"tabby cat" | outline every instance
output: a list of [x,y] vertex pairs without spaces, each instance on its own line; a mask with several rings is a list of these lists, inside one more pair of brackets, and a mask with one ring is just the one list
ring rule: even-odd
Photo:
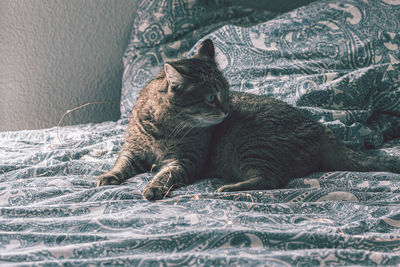
[[283,187],[290,178],[300,177],[318,171],[388,171],[400,173],[400,159],[395,157],[371,157],[349,149],[340,144],[326,127],[308,117],[294,107],[278,100],[246,93],[229,91],[228,83],[218,68],[214,58],[215,54],[213,42],[207,39],[199,47],[195,57],[165,64],[163,69],[141,92],[134,107],[131,120],[126,133],[124,146],[112,170],[98,177],[97,186],[118,185],[136,174],[151,171],[155,173],[154,179],[145,186],[143,197],[149,200],[163,199],[173,187],[190,183],[201,177],[217,177],[230,180],[231,184],[220,187],[219,192],[246,190],[275,189]]

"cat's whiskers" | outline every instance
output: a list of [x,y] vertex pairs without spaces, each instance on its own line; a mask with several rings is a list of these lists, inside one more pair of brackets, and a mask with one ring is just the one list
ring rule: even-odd
[[183,110],[181,111],[175,115],[171,117],[173,118],[171,119],[175,119],[176,118],[183,113],[187,111],[185,110]]
[[185,122],[179,122],[174,128],[171,132],[169,136],[167,137],[174,137],[180,130],[181,132],[181,129],[183,125]]
[[179,144],[192,130],[196,127],[191,126],[193,127],[189,127],[188,130],[189,131],[185,131],[187,132],[182,136],[178,142]]
[[177,135],[183,131],[186,127],[186,123],[187,124],[185,121],[181,121],[183,122],[178,123],[178,125],[174,128],[169,136],[170,137],[177,137]]
[[197,128],[193,126],[191,127],[186,127],[189,126],[185,123],[186,124],[182,126],[184,127],[181,127],[179,132],[174,136],[173,137],[177,138],[178,136],[176,135],[180,133],[184,130],[182,129],[187,129],[187,131],[178,139],[180,140],[176,140],[172,146],[171,145],[170,149],[174,149],[175,147],[179,147],[181,144],[182,140],[184,140],[187,135],[194,129]]

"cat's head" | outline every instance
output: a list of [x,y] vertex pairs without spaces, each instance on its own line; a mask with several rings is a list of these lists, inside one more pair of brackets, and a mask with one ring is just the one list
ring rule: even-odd
[[194,127],[208,127],[222,122],[227,116],[229,112],[229,105],[228,101],[229,91],[229,85],[222,73],[218,68],[214,58],[215,52],[213,43],[209,38],[201,43],[194,57],[173,62],[166,63],[164,67],[165,78],[167,82],[167,93],[170,103],[179,115],[180,119],[184,119],[189,126]]

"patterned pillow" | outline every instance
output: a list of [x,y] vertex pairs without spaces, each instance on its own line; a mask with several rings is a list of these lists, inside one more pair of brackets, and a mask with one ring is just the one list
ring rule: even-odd
[[301,107],[308,114],[323,121],[344,141],[353,147],[379,147],[385,138],[400,136],[400,33],[400,5],[388,0],[351,1],[335,0],[318,1],[284,14],[272,20],[247,28],[229,25],[225,26],[206,37],[213,39],[217,49],[217,59],[233,90],[246,91],[271,96]]
[[358,148],[368,147],[372,148],[381,146],[385,138],[400,137],[400,87],[399,83],[400,57],[400,5],[388,0],[372,0],[368,1],[356,0],[330,0],[318,1],[284,14],[270,21],[276,14],[233,6],[226,1],[162,0],[164,1],[141,1],[133,28],[132,37],[124,58],[125,69],[123,81],[121,113],[123,118],[128,118],[131,110],[140,90],[159,72],[163,62],[187,55],[188,50],[192,49],[189,55],[194,52],[200,39],[209,38],[213,39],[217,50],[217,61],[230,83],[231,89],[272,96],[298,106],[311,116],[322,121],[334,131],[336,135],[349,145]]
[[141,89],[158,73],[163,62],[185,56],[190,49],[196,42],[207,34],[225,25],[230,24],[244,26],[248,26],[265,21],[275,16],[275,13],[262,10],[255,10],[234,5],[228,1],[218,0],[183,0],[179,1],[165,0],[144,0],[139,3],[136,17],[133,24],[133,28],[130,42],[124,56],[124,65],[123,84],[121,100],[121,115],[123,119],[129,118],[135,101]]

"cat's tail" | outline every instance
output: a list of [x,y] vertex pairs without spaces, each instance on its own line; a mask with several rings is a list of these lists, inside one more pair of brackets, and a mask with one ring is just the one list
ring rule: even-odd
[[400,173],[400,157],[396,156],[371,156],[364,153],[355,151],[348,148],[338,142],[331,132],[327,129],[326,134],[328,135],[324,136],[322,144],[321,166],[324,171],[358,171],[360,172],[377,171]]

